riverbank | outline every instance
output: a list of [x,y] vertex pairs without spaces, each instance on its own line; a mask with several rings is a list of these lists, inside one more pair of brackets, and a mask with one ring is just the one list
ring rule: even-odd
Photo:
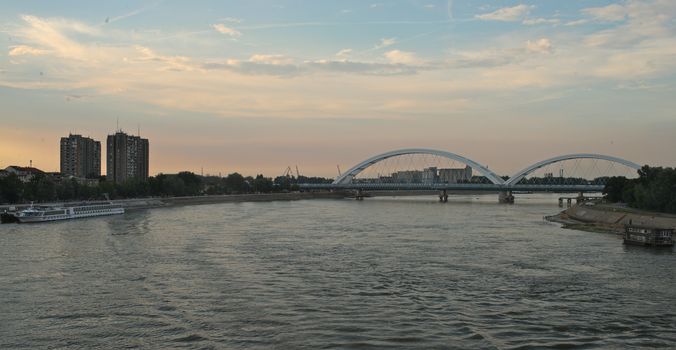
[[595,232],[606,232],[620,234],[624,232],[624,225],[638,225],[676,229],[676,215],[644,211],[613,204],[602,204],[588,205],[582,204],[573,206],[556,215],[548,216],[545,218],[549,221],[560,223],[566,228]]
[[[192,205],[214,204],[219,203],[246,202],[290,201],[316,199],[341,199],[346,197],[345,193],[341,192],[290,192],[288,193],[245,194],[229,195],[213,195],[182,197],[165,197],[143,198],[112,200],[113,203],[122,205],[127,210],[146,209],[168,207]],[[22,203],[22,205],[8,205],[0,206],[0,213],[6,210],[19,209],[30,206]],[[38,205],[55,206],[62,206],[77,205],[82,203],[82,201],[77,202],[57,203],[41,203]]]

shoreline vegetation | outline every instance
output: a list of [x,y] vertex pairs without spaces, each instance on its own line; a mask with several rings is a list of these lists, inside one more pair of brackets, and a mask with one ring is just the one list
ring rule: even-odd
[[226,176],[203,176],[186,171],[175,174],[160,174],[143,179],[134,178],[121,182],[106,181],[105,176],[83,182],[74,178],[65,178],[44,173],[37,173],[26,179],[21,179],[15,173],[0,177],[0,205],[21,205],[35,203],[73,202],[102,200],[108,198],[113,200],[126,199],[192,197],[227,195],[239,195],[287,193],[299,191],[299,183],[319,184],[332,183],[332,179],[318,177],[294,176],[289,174],[272,178],[260,174],[254,177],[233,173]]
[[[347,197],[344,192],[289,192],[287,193],[261,193],[239,194],[168,197],[157,197],[126,199],[111,200],[113,203],[122,205],[127,210],[148,209],[170,207],[193,205],[227,203],[259,202],[280,201],[291,201],[313,199],[339,199]],[[53,206],[66,206],[81,203],[81,201],[75,202],[69,202],[41,203],[38,205]],[[15,205],[4,205],[0,206],[0,211],[7,210],[12,207],[20,209],[31,205],[29,204],[17,204]]]

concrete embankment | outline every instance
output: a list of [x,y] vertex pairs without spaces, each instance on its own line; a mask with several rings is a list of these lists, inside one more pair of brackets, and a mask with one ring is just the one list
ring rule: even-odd
[[548,220],[561,223],[567,228],[571,228],[592,231],[598,231],[622,233],[625,225],[638,225],[665,228],[672,228],[676,229],[676,215],[643,211],[614,205],[603,204],[594,206],[584,205],[576,205],[569,208],[557,215],[547,217]]
[[[345,193],[339,192],[292,192],[288,193],[252,194],[230,195],[216,195],[185,197],[163,197],[114,200],[113,203],[122,205],[126,210],[156,208],[189,205],[196,205],[235,202],[255,202],[278,201],[289,201],[315,199],[338,199],[345,198]],[[81,205],[83,202],[72,202],[62,203],[36,203],[36,205],[58,206]],[[19,209],[29,206],[24,204],[22,205],[8,205],[0,206],[0,212],[7,210]]]

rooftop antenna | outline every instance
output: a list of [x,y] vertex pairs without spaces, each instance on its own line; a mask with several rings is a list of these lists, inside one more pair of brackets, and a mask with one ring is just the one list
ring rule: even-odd
[[32,168],[32,160],[29,160],[29,164],[31,164],[28,166]]
[[116,130],[116,132],[119,132],[119,117],[117,117]]
[[137,136],[140,137],[140,122],[137,126]]

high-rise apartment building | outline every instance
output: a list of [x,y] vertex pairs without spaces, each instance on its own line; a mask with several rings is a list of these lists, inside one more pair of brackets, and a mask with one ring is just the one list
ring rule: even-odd
[[149,144],[148,139],[144,139],[139,136],[132,136],[118,130],[116,133],[107,137],[107,180],[118,183],[133,178],[146,179],[149,174]]
[[91,178],[101,176],[101,146],[100,142],[80,135],[69,134],[69,137],[62,137],[60,143],[60,173],[82,178]]

